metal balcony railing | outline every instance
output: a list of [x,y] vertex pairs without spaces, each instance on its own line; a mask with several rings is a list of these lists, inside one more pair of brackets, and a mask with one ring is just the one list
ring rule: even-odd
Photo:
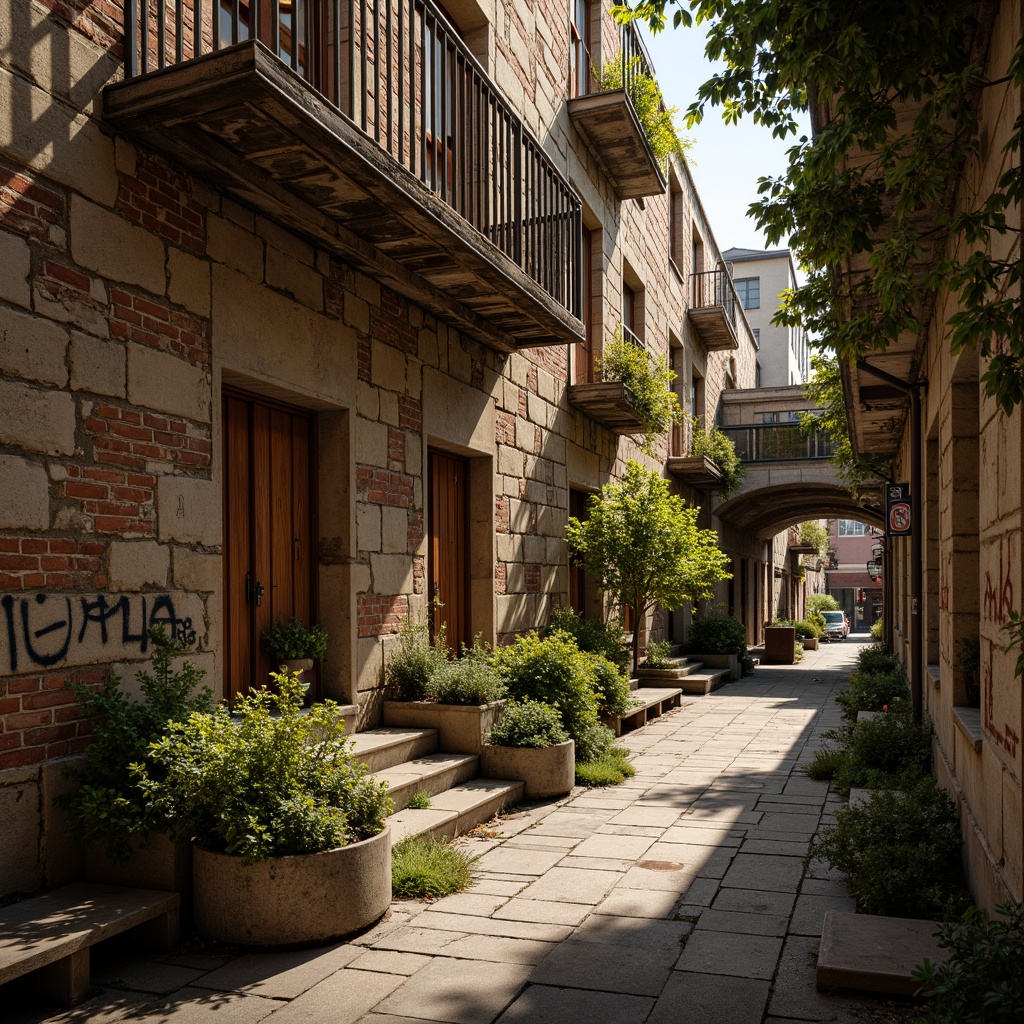
[[833,442],[823,430],[807,433],[796,423],[783,424],[764,424],[733,426],[720,426],[720,431],[732,440],[741,461],[747,463],[768,461],[829,459],[833,453]]
[[554,299],[579,318],[582,311],[581,249],[581,201],[436,6],[426,0],[151,0],[125,0],[125,78],[143,76],[253,38],[264,44],[371,140],[505,254]]
[[623,87],[632,100],[638,76],[654,79],[655,75],[652,61],[640,35],[632,23],[626,23],[619,26],[620,44],[619,60],[621,61],[621,70]]
[[698,309],[713,307],[721,307],[734,330],[736,325],[736,310],[738,302],[731,276],[723,269],[719,269],[690,274],[691,287],[690,302],[691,308]]

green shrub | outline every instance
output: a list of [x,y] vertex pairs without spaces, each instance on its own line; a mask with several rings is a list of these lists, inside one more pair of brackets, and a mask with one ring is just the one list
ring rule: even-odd
[[940,928],[939,941],[941,947],[950,951],[945,963],[926,962],[913,971],[913,978],[922,983],[918,995],[929,1000],[918,1020],[919,1024],[1008,1024],[1024,1020],[1024,973],[1020,968],[1024,960],[1024,903],[1012,901],[996,907],[996,916],[989,921],[978,908],[971,908],[961,922],[949,922]]
[[799,541],[801,546],[813,546],[818,556],[824,556],[828,548],[828,530],[818,522],[813,520],[801,523]]
[[928,723],[914,723],[909,705],[905,703],[882,714],[872,720],[859,722],[849,731],[846,749],[847,755],[835,779],[837,789],[845,796],[851,787],[884,788],[904,788],[929,771],[931,755],[931,731]]
[[409,615],[399,630],[395,647],[387,665],[386,680],[399,700],[414,701],[423,700],[427,695],[432,678],[448,663],[447,646],[442,637],[438,643],[432,643],[427,622],[415,623]]
[[426,698],[444,704],[477,706],[501,699],[505,694],[505,686],[490,659],[490,652],[477,641],[472,649],[464,650],[462,657],[452,661],[446,661],[434,671],[426,686]]
[[861,649],[858,655],[858,669],[864,672],[888,672],[902,669],[901,662],[882,644],[874,644]]
[[109,673],[98,692],[80,684],[69,687],[95,725],[92,743],[86,748],[83,767],[65,769],[65,776],[79,783],[79,789],[58,798],[58,804],[69,812],[73,838],[105,843],[108,856],[119,862],[127,861],[130,851],[128,836],[161,829],[166,825],[144,798],[130,765],[146,761],[150,744],[167,735],[172,722],[184,721],[191,713],[210,709],[213,694],[208,687],[199,688],[205,673],[187,661],[177,670],[172,662],[184,653],[186,645],[176,639],[168,639],[162,627],[155,627],[148,635],[154,647],[151,673],[141,669],[136,676],[142,700],[136,701],[123,690],[120,677]]
[[318,625],[306,627],[295,615],[275,622],[261,633],[261,640],[270,658],[277,662],[300,659],[322,659],[326,652],[328,635],[325,629]]
[[845,750],[835,747],[822,747],[816,751],[811,761],[807,766],[806,771],[810,778],[821,781],[832,781],[840,771],[845,762],[847,756]]
[[599,756],[610,746],[611,731],[600,726],[598,718],[599,701],[595,688],[596,675],[593,657],[579,650],[574,640],[565,634],[555,633],[542,640],[531,631],[511,645],[495,651],[495,663],[510,695],[516,699],[532,698],[558,708],[563,726],[576,743],[576,761],[587,761]]
[[884,618],[878,618],[871,626],[869,631],[871,638],[877,642],[880,642],[884,640]]
[[881,711],[886,708],[894,708],[902,702],[908,700],[910,696],[907,679],[901,667],[893,671],[868,673],[863,671],[856,671],[850,674],[846,687],[835,697],[836,702],[842,709],[844,719],[851,724],[856,722],[859,711]]
[[815,639],[822,635],[817,629],[815,625],[808,621],[804,620],[798,620],[793,623],[796,631],[796,635],[797,639]]
[[431,805],[431,799],[430,794],[425,791],[417,791],[407,800],[406,807],[412,809],[428,809]]
[[684,651],[689,654],[735,654],[741,657],[746,657],[746,639],[745,628],[739,620],[729,615],[714,614],[701,618],[693,618],[684,645]]
[[645,658],[641,665],[642,667],[660,669],[668,668],[671,664],[670,658],[671,648],[671,644],[667,641],[657,641],[648,644],[646,649]]
[[392,890],[395,898],[438,898],[465,889],[472,881],[472,858],[464,851],[452,845],[450,841],[426,837],[410,837],[396,844],[392,850]]
[[655,78],[643,70],[640,56],[632,57],[626,64],[627,74],[624,76],[623,57],[619,52],[605,60],[600,73],[600,87],[603,92],[624,88],[624,77],[629,81],[629,96],[643,131],[656,161],[664,170],[671,155],[683,152],[690,143],[680,139],[675,127],[676,107],[668,107],[664,104],[662,94]]
[[619,620],[604,622],[599,619],[583,619],[572,607],[564,607],[555,610],[550,621],[549,632],[559,632],[566,633],[574,639],[580,650],[590,653],[602,655],[622,672],[626,673],[629,663],[630,652],[625,640],[625,633]]
[[847,874],[849,884],[862,913],[915,918],[940,918],[953,909],[963,909],[967,899],[962,876],[962,839],[955,808],[931,777],[925,776],[900,791],[878,791],[866,805],[838,810],[836,824],[827,828],[813,847],[812,856],[820,857]]
[[816,634],[818,638],[824,637],[827,632],[827,623],[820,611],[809,610],[805,621],[816,630]]
[[269,857],[318,852],[379,834],[393,806],[385,783],[377,783],[350,751],[341,709],[330,700],[302,710],[304,691],[296,673],[272,673],[277,693],[262,688],[206,713],[193,712],[185,722],[171,724],[167,735],[151,747],[148,761],[132,767],[143,792],[175,836],[194,839],[203,849],[237,855],[250,864]]
[[631,692],[628,678],[613,664],[601,655],[590,655],[594,675],[592,684],[598,703],[598,714],[623,715],[629,706]]
[[817,593],[807,595],[805,602],[805,607],[808,614],[808,620],[813,613],[819,613],[826,610],[840,610],[840,606],[837,600],[829,594]]
[[709,432],[694,424],[689,454],[693,456],[704,456],[711,460],[720,471],[721,479],[718,489],[723,500],[738,487],[745,473],[745,468],[736,452],[734,442],[714,425]]
[[596,787],[621,784],[626,778],[635,775],[635,769],[629,761],[629,751],[622,747],[611,746],[596,759],[581,763],[577,760],[576,769],[576,783],[583,786]]
[[527,699],[520,701],[510,700],[505,707],[502,717],[489,733],[488,742],[497,746],[521,748],[542,748],[565,742],[570,738],[562,723],[558,710],[551,705],[534,700]]

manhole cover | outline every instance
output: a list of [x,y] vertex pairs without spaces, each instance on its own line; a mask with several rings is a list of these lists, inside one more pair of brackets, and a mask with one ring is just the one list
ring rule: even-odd
[[657,860],[642,860],[637,862],[638,867],[656,871],[673,871],[680,870],[684,867],[681,863],[669,861]]

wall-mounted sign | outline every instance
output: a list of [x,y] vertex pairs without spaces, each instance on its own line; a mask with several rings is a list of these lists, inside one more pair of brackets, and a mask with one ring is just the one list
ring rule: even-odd
[[912,532],[911,500],[909,484],[905,483],[886,485],[886,532],[888,536],[910,536]]

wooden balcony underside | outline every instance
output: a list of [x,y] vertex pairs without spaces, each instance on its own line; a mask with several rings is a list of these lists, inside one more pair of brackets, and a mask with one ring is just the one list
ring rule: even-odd
[[667,462],[667,470],[678,479],[697,488],[712,489],[721,483],[721,472],[715,464],[706,456],[671,456]]
[[688,309],[687,314],[698,335],[702,344],[707,351],[726,350],[738,350],[739,342],[735,329],[724,306],[718,304]]
[[600,382],[571,385],[568,390],[568,399],[570,404],[579,409],[614,432],[620,434],[635,434],[644,432],[644,425],[639,416],[630,392],[621,382]]
[[666,190],[666,180],[652,154],[642,129],[624,90],[620,89],[576,98],[569,101],[568,107],[571,120],[590,143],[607,172],[619,199],[635,199],[661,194]]
[[583,341],[584,326],[506,255],[471,226],[259,43],[247,42],[147,76],[108,87],[104,95],[104,119],[290,229],[295,230],[488,345],[501,351]]

